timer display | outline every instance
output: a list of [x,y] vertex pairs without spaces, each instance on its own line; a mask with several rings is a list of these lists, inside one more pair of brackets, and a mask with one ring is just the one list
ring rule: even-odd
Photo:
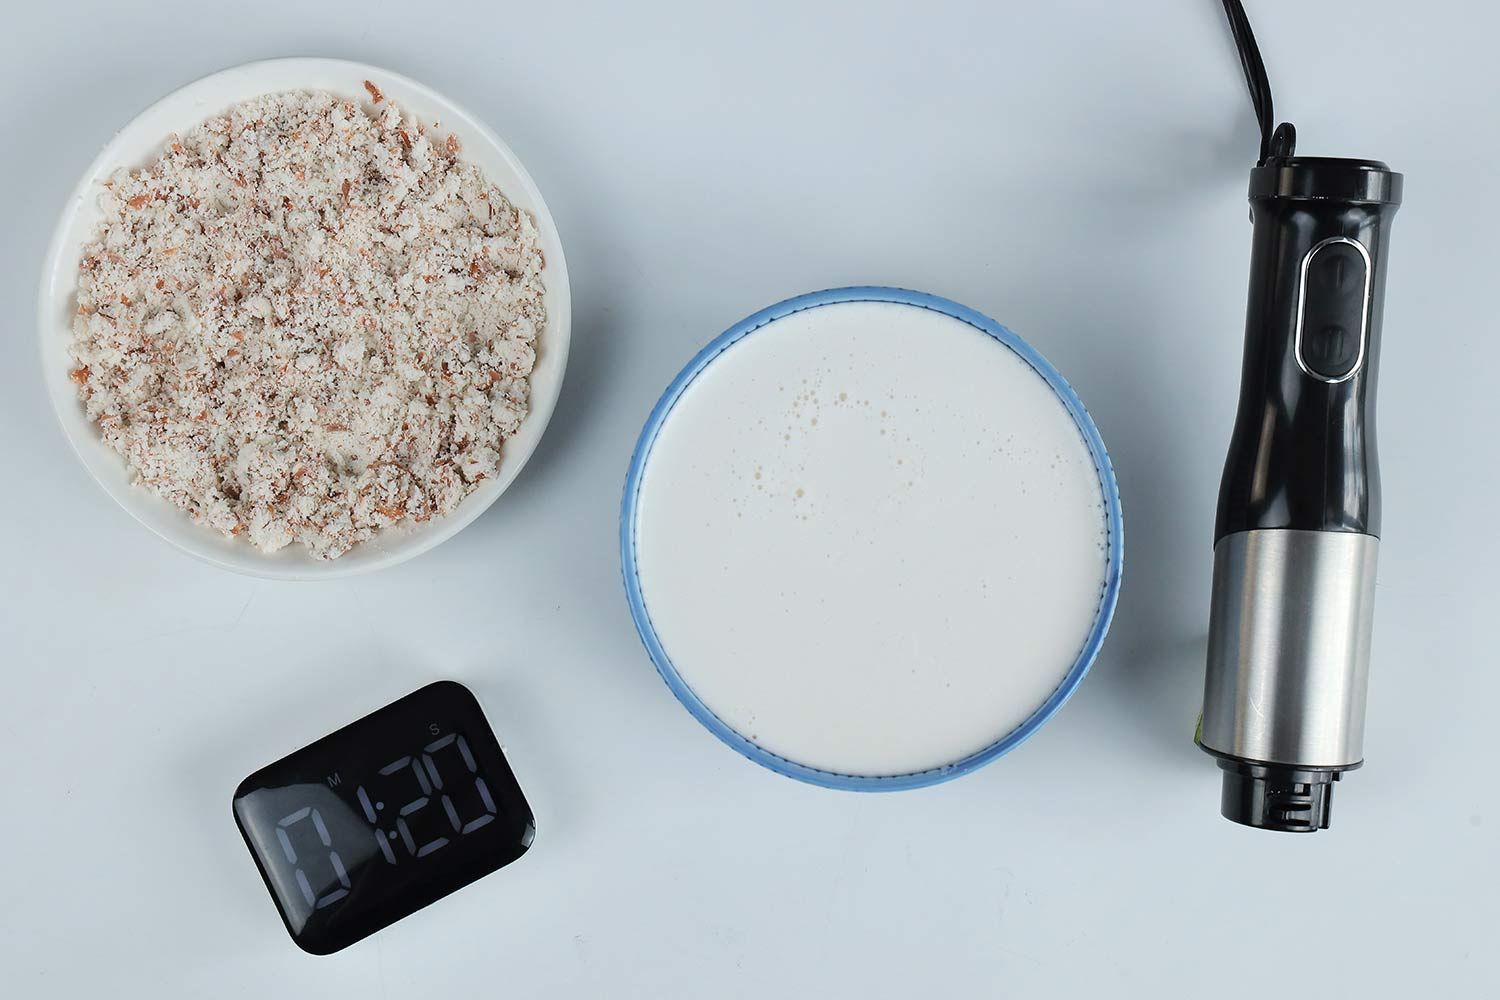
[[534,838],[534,816],[473,693],[456,682],[442,681],[425,687],[252,774],[235,790],[234,817],[293,940],[305,951],[320,955],[335,952],[521,857]]

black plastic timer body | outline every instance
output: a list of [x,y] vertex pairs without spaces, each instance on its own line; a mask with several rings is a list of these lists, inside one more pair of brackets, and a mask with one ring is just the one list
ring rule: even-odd
[[424,687],[249,775],[234,793],[233,815],[290,935],[301,949],[320,956],[342,949],[522,857],[536,835],[532,811],[474,694],[454,681],[440,681]]

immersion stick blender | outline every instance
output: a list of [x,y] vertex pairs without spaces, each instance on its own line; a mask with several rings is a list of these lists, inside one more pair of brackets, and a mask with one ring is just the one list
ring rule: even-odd
[[1218,499],[1205,699],[1197,741],[1223,768],[1221,812],[1236,823],[1272,830],[1310,832],[1328,827],[1332,783],[1361,763],[1380,513],[1374,422],[1375,390],[1389,229],[1402,194],[1402,176],[1378,161],[1294,156],[1295,132],[1289,123],[1275,129],[1265,69],[1239,0],[1224,0],[1262,130],[1261,157],[1249,181],[1253,244],[1240,399]]

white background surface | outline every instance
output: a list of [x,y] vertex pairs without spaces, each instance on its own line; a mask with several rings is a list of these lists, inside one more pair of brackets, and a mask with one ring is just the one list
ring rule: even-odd
[[[1493,200],[1500,17],[1480,3],[1252,3],[1282,114],[1298,124],[1303,152],[1385,157],[1409,178],[1392,239],[1380,403],[1385,516],[1365,768],[1338,787],[1333,830],[1307,838],[1236,829],[1217,816],[1218,771],[1190,742],[1201,686],[1214,494],[1233,415],[1250,244],[1243,190],[1254,144],[1249,104],[1218,4],[1205,0],[1147,3],[802,4],[415,4],[386,20],[371,3],[29,4],[9,9],[0,42],[3,339],[0,357],[0,646],[5,682],[0,702],[0,991],[16,996],[727,997],[1440,995],[1495,995],[1500,914],[1493,714],[1500,676],[1480,626],[1495,617],[1495,374]],[[41,253],[68,188],[112,131],[169,89],[238,61],[291,53],[359,58],[416,76],[484,116],[536,176],[563,232],[575,289],[575,354],[558,412],[537,454],[510,492],[462,536],[410,564],[369,578],[308,586],[234,578],[171,550],[113,506],[67,451],[36,376],[32,306]],[[885,797],[833,793],[793,783],[735,757],[678,708],[638,646],[619,587],[615,517],[628,450],[656,395],[696,348],[745,314],[791,293],[855,282],[902,284],[954,297],[1012,326],[1058,364],[1090,406],[1118,468],[1126,515],[1126,576],[1116,624],[1095,671],[1060,715],[1016,754],[951,785]],[[525,860],[331,959],[302,956],[287,939],[229,817],[229,792],[249,770],[442,675],[470,683],[503,736],[539,815],[539,841]]]

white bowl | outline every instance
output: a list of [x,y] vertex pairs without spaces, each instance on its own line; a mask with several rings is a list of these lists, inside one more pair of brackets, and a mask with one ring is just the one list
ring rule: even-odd
[[[255,576],[286,579],[325,578],[363,573],[394,565],[438,545],[476,519],[509,486],[533,452],[551,416],[560,390],[570,341],[570,295],[565,261],[556,226],[534,182],[511,150],[486,125],[447,98],[406,77],[368,65],[332,59],[292,58],[256,62],[218,72],[177,90],[136,117],[105,146],[76,187],[57,225],[43,270],[38,309],[41,357],[48,389],[61,424],[77,455],[106,492],[137,520],[182,550],[223,568]],[[324,90],[368,104],[364,80],[372,80],[390,100],[461,139],[464,157],[476,163],[515,205],[533,216],[545,258],[545,326],[538,339],[529,413],[516,435],[505,442],[498,474],[470,494],[453,513],[420,525],[389,527],[336,560],[318,560],[297,544],[267,555],[243,539],[228,539],[142,487],[134,485],[124,459],[105,444],[86,415],[70,377],[69,347],[82,245],[91,238],[102,218],[97,203],[102,183],[117,167],[146,167],[158,157],[169,133],[186,131],[211,116],[258,95],[289,90]]]

